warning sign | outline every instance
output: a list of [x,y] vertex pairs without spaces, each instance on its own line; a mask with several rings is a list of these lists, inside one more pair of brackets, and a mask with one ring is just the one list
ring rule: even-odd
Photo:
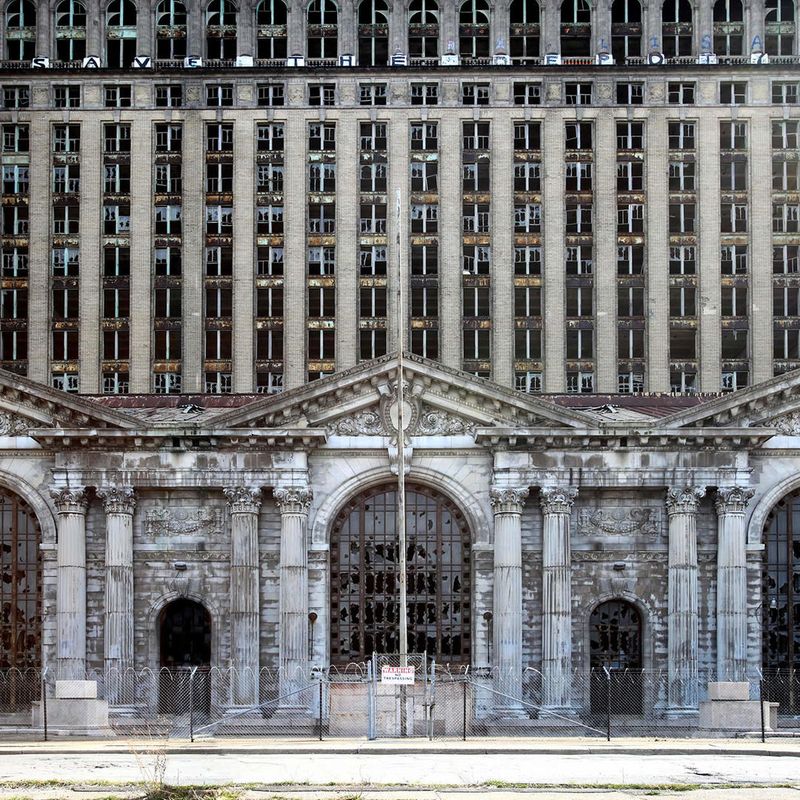
[[415,668],[412,666],[382,666],[381,671],[381,683],[385,684],[404,685],[409,685],[414,684],[415,678]]

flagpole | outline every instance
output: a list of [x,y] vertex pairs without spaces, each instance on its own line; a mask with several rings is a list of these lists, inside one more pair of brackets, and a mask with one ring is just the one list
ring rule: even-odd
[[407,622],[408,618],[407,598],[406,507],[405,497],[404,406],[404,355],[405,333],[404,287],[401,252],[401,192],[399,187],[396,191],[396,242],[397,264],[397,331],[398,349],[397,394],[398,411],[397,415],[398,477],[398,495],[397,512],[398,516],[399,576],[399,632],[400,666],[407,666],[408,646]]

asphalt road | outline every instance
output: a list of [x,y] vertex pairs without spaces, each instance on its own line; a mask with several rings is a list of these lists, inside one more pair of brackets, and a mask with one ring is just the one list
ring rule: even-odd
[[[362,786],[373,784],[455,785],[462,786],[499,782],[535,784],[589,784],[605,786],[624,784],[735,784],[739,783],[800,784],[800,746],[795,756],[759,756],[740,754],[669,754],[657,755],[604,753],[567,755],[538,754],[424,753],[363,754],[175,753],[166,754],[165,782],[174,784],[341,784]],[[0,781],[57,780],[72,783],[100,781],[135,782],[151,779],[160,756],[157,747],[153,752],[107,753],[57,753],[3,754],[0,760]]]

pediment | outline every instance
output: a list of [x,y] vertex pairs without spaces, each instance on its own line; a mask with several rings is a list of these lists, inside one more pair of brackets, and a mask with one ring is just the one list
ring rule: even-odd
[[660,422],[659,427],[675,429],[680,428],[774,428],[779,434],[800,435],[800,369],[777,376],[745,389],[711,399],[707,402],[664,418]]
[[[595,424],[589,415],[559,406],[546,400],[522,394],[488,381],[412,355],[403,355],[403,366],[406,397],[414,417],[405,427],[413,435],[470,435],[476,428],[497,427],[587,428]],[[214,424],[221,428],[280,428],[288,426],[322,428],[340,435],[390,435],[390,408],[395,395],[398,370],[398,356],[390,355],[248,405],[217,417]]]
[[8,371],[0,369],[0,436],[23,436],[33,429],[63,428],[74,429],[112,428],[131,429],[136,427],[136,422],[123,413],[102,406],[80,396],[65,393]]

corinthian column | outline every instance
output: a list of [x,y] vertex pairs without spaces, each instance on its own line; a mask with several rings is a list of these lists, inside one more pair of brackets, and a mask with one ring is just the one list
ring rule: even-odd
[[[308,587],[307,564],[307,532],[308,516],[313,491],[307,487],[275,488],[273,493],[281,515],[280,566],[280,648],[281,696],[303,684],[308,660]],[[300,702],[299,695],[296,702]]]
[[53,488],[50,492],[57,509],[57,595],[56,602],[58,679],[85,680],[86,654],[86,542],[85,521],[88,502],[84,488]]
[[132,680],[125,673],[133,667],[134,632],[133,627],[134,596],[133,559],[133,515],[136,504],[133,487],[100,487],[96,494],[103,502],[106,518],[104,642],[107,699],[111,705],[124,705],[133,703]]
[[543,608],[542,641],[542,704],[547,707],[568,708],[571,702],[571,585],[570,513],[578,490],[574,487],[541,487],[540,500],[543,516],[543,552],[542,556],[543,584],[542,602]]
[[668,587],[668,706],[671,711],[696,710],[698,699],[697,691],[698,669],[698,584],[697,551],[697,512],[699,501],[705,494],[705,488],[692,486],[667,489],[666,502],[669,524]]
[[261,490],[256,488],[238,486],[224,489],[231,514],[231,562],[230,585],[231,663],[234,669],[233,692],[233,704],[238,705],[253,706],[259,702],[259,653],[260,647],[259,624],[259,568],[258,517],[261,504]]
[[719,487],[715,502],[718,519],[717,588],[717,681],[745,681],[747,674],[747,577],[745,511],[748,502],[754,493],[753,489],[740,487]]
[[490,500],[494,513],[494,573],[493,616],[494,660],[503,682],[503,692],[515,698],[522,698],[522,567],[521,540],[521,516],[525,501],[529,493],[528,488],[493,487],[490,491]]

